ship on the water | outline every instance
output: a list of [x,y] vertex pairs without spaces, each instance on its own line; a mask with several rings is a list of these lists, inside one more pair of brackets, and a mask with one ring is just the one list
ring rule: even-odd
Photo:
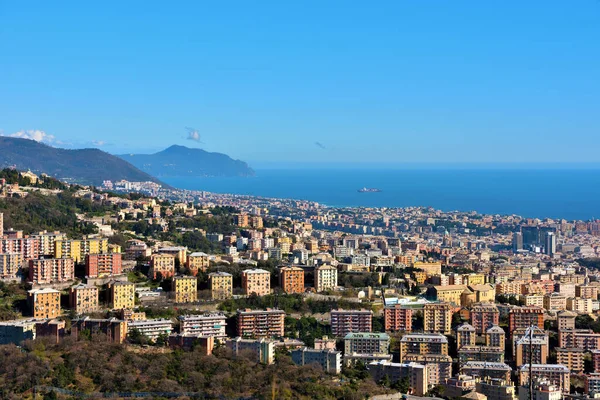
[[368,193],[381,192],[381,189],[375,188],[368,188],[364,187],[360,189],[359,188],[358,192],[363,193]]

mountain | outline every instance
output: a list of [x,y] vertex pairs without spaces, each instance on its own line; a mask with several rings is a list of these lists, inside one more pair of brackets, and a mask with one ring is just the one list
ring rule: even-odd
[[225,177],[240,176],[245,177],[254,175],[254,171],[244,162],[239,160],[235,160],[224,154],[218,153],[208,152],[202,149],[190,148],[183,146],[174,145],[155,154],[136,154],[120,155],[120,157],[134,165],[138,168],[154,176],[160,177],[177,176],[187,176],[210,177],[220,176]]
[[164,184],[157,179],[142,171],[119,157],[110,154],[97,149],[79,149],[75,150],[56,148],[32,140],[8,137],[0,137],[0,168],[13,166],[20,170],[30,170],[35,173],[44,173],[53,177],[82,184],[101,185],[103,180],[149,181]]

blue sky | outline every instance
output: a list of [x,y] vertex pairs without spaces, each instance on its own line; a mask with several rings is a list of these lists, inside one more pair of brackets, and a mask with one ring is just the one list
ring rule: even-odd
[[[461,1],[397,0],[376,2],[328,1],[152,2],[148,1],[58,2],[0,1],[0,128],[4,135],[35,135],[60,147],[97,147],[113,153],[156,151],[175,143],[218,151],[251,162],[476,162],[600,162],[600,0]],[[185,127],[195,127],[202,143],[188,139]]]

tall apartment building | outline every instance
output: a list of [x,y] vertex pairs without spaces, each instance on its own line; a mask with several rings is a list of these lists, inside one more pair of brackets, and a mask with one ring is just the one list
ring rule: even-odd
[[540,329],[544,330],[544,310],[543,308],[531,306],[532,307],[516,307],[511,309],[509,313],[509,331],[512,332],[517,329],[525,329],[531,326],[536,326]]
[[417,334],[413,333],[413,334],[404,335],[400,342],[400,361],[403,362],[406,355],[417,354],[421,355],[428,354],[433,354],[448,355],[448,340],[444,335],[438,334]]
[[197,281],[196,277],[192,276],[175,276],[172,281],[172,290],[175,296],[175,303],[189,303],[198,301],[197,290]]
[[477,333],[474,327],[467,323],[465,323],[457,327],[456,331],[457,339],[457,345],[458,349],[459,349],[465,346],[475,346]]
[[[533,364],[531,370],[534,377],[541,376],[550,381],[551,384],[558,386],[563,393],[568,394],[570,391],[570,371],[565,365],[551,364]],[[530,367],[528,363],[519,369],[519,381],[520,385],[525,385],[529,382]]]
[[579,297],[581,298],[588,299],[597,300],[600,288],[599,286],[589,285],[577,285],[575,289],[575,297]]
[[452,330],[451,326],[454,307],[450,304],[446,303],[429,303],[424,305],[423,314],[424,332],[435,333],[450,334]]
[[400,305],[397,304],[392,306],[385,306],[384,311],[385,331],[391,331],[412,332],[412,309],[408,308],[404,308]]
[[122,255],[119,253],[103,253],[99,254],[89,254],[85,256],[85,268],[86,276],[91,278],[112,276],[122,274]]
[[209,258],[208,254],[201,252],[194,252],[187,256],[187,263],[186,265],[188,269],[193,275],[197,275],[198,271],[205,272],[210,265]]
[[369,310],[343,310],[339,309],[330,311],[330,318],[332,334],[338,337],[345,337],[348,333],[359,332],[372,332],[372,320],[373,312]]
[[335,374],[341,373],[341,352],[329,349],[325,350],[310,349],[306,347],[293,350],[291,353],[292,361],[297,365],[302,365],[300,366],[316,364],[320,365],[326,373]]
[[427,372],[428,382],[432,385],[442,384],[452,377],[452,367],[453,359],[449,355],[431,354],[408,354],[403,357],[403,362],[413,362],[427,366]]
[[66,282],[74,280],[74,268],[75,270],[74,260],[69,258],[61,258],[57,259],[53,258],[41,258],[43,259],[29,260],[29,280],[34,284],[41,284],[59,282]]
[[109,305],[111,309],[115,309],[132,308],[135,306],[135,286],[133,283],[117,281],[112,281],[107,284],[108,291]]
[[587,351],[600,349],[600,334],[595,333],[591,330],[587,329],[565,329],[560,331],[559,332],[559,347],[564,348],[581,348]]
[[487,330],[485,336],[486,346],[491,347],[500,347],[503,351],[505,348],[505,344],[506,336],[505,331],[501,327],[496,325]]
[[488,329],[495,325],[499,325],[499,311],[495,304],[489,303],[477,303],[472,306],[470,313],[470,321],[475,330],[478,335],[484,335]]
[[187,315],[179,316],[178,319],[180,322],[180,332],[203,336],[208,336],[220,339],[226,338],[226,316],[222,313],[205,313],[207,314],[195,315]]
[[0,245],[1,253],[20,253],[24,260],[36,259],[40,257],[39,246],[39,240],[28,237],[22,237],[22,231],[16,237],[4,238],[0,239]]
[[570,311],[562,311],[558,313],[557,314],[557,320],[558,330],[571,329],[575,329],[575,320],[577,316],[577,313]]
[[232,275],[228,273],[219,271],[220,272],[214,272],[209,274],[209,285],[211,293],[211,298],[214,299],[223,300],[231,298],[233,294]]
[[237,332],[239,337],[284,337],[284,325],[285,311],[275,309],[259,310],[254,310],[246,309],[246,310],[237,310]]
[[175,276],[175,255],[165,253],[165,254],[158,253],[151,256],[151,259],[149,273],[149,278],[155,280],[160,277],[163,279]]
[[233,216],[234,224],[239,227],[249,227],[249,218],[248,214],[242,213],[240,214],[236,214]]
[[61,311],[60,306],[60,292],[50,288],[45,288],[41,289],[36,289],[28,291],[28,302],[32,316],[36,319],[52,319],[58,317]]
[[382,333],[348,333],[344,338],[344,354],[388,354],[389,351],[390,339],[389,335]]
[[573,374],[583,373],[584,369],[584,362],[585,350],[578,348],[555,348],[557,359],[556,363],[567,367]]
[[10,281],[21,280],[21,276],[24,259],[22,253],[5,253],[0,255],[0,281]]
[[55,249],[54,258],[72,258],[77,263],[82,262],[87,254],[109,253],[108,239],[86,239],[76,240],[64,239],[64,240],[55,240]]
[[296,293],[304,293],[304,269],[297,267],[281,267],[279,270],[280,286],[284,292],[289,294]]
[[264,364],[273,364],[275,359],[275,341],[263,339],[244,339],[240,337],[236,338],[227,340],[226,343],[227,348],[231,349],[234,355],[238,356],[242,353],[249,353],[254,355],[255,361]]
[[99,292],[97,287],[92,285],[79,284],[70,288],[69,298],[70,300],[70,307],[78,314],[83,314],[97,311],[99,308]]
[[242,271],[242,287],[245,294],[249,295],[253,293],[259,296],[267,295],[270,294],[270,281],[271,277],[269,272],[265,270],[256,268],[254,269],[249,269]]
[[[515,365],[518,367],[528,363],[530,359],[535,364],[545,364],[547,361],[549,353],[549,345],[548,336],[545,334],[530,338],[527,336],[523,336],[514,344],[515,348]],[[532,354],[529,354],[531,350]]]
[[314,280],[315,290],[318,292],[335,289],[338,285],[338,273],[337,268],[330,265],[322,265],[314,269]]

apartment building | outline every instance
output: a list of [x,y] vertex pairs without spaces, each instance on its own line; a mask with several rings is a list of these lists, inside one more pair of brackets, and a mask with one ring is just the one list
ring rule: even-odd
[[51,319],[56,318],[61,314],[60,303],[60,292],[57,290],[49,288],[44,288],[42,289],[35,289],[28,291],[28,302],[31,314],[36,319]]
[[600,349],[600,334],[595,333],[591,330],[587,329],[564,329],[559,331],[559,347],[564,348],[579,348],[584,349],[587,351]]
[[321,366],[326,373],[335,374],[341,374],[341,352],[329,349],[325,350],[320,350],[303,347],[304,348],[292,350],[291,355],[292,361],[297,365],[302,365],[300,366],[316,364]]
[[187,262],[186,266],[193,275],[197,275],[198,271],[205,272],[210,265],[209,259],[209,255],[203,252],[194,252],[187,256]]
[[117,281],[112,281],[107,284],[108,293],[109,307],[114,310],[117,309],[130,308],[134,308],[135,304],[135,286],[133,283]]
[[484,379],[500,379],[507,382],[511,381],[510,377],[512,371],[511,367],[504,363],[499,363],[475,361],[468,361],[461,366],[460,373],[474,377]]
[[158,249],[158,254],[169,254],[173,256],[179,263],[179,265],[183,266],[187,264],[187,251],[188,251],[187,247],[181,246],[173,246],[169,247],[163,247]]
[[197,281],[196,277],[192,276],[175,276],[172,281],[172,290],[175,296],[175,303],[190,303],[198,301],[197,290]]
[[505,341],[506,335],[504,329],[496,325],[487,330],[485,336],[485,340],[486,346],[491,347],[499,347],[505,350]]
[[237,356],[244,353],[253,355],[255,361],[264,364],[273,364],[275,359],[275,341],[263,339],[244,339],[240,337],[233,339],[226,340],[226,347],[232,350],[233,354]]
[[473,345],[471,346],[464,346],[460,347],[458,351],[458,355],[459,365],[463,365],[467,362],[472,361],[491,362],[500,363],[504,363],[504,349],[500,347],[477,346]]
[[81,263],[87,254],[109,253],[108,239],[85,239],[77,240],[64,239],[64,240],[55,240],[55,247],[54,258],[72,258],[77,263]]
[[290,294],[297,293],[304,293],[304,269],[297,267],[280,267],[279,272],[279,280],[281,289],[286,293]]
[[0,345],[14,344],[19,346],[26,340],[34,340],[36,337],[36,321],[30,320],[20,320],[18,321],[6,321],[0,322]]
[[511,281],[509,282],[501,282],[496,285],[496,295],[502,295],[517,296],[522,294],[521,289],[521,281]]
[[70,288],[69,298],[70,300],[70,307],[78,314],[83,314],[97,311],[99,308],[99,292],[97,287],[92,285],[79,284]]
[[[552,384],[558,386],[563,393],[568,394],[570,391],[570,371],[565,365],[551,364],[533,364],[531,368],[534,377],[537,376],[542,376]],[[529,363],[519,368],[519,385],[526,385],[529,379],[530,369]]]
[[61,258],[57,259],[53,258],[40,258],[42,259],[29,260],[29,280],[34,284],[42,284],[62,282],[66,282],[74,280],[74,273],[75,267],[74,260],[70,258]]
[[344,338],[344,354],[388,354],[390,342],[390,337],[385,333],[348,333]]
[[218,339],[223,339],[227,337],[226,332],[226,316],[222,313],[205,313],[207,314],[193,315],[187,315],[179,316],[178,319],[180,322],[180,333],[187,333],[202,336],[207,336],[214,337]]
[[151,256],[151,259],[149,273],[149,278],[155,280],[159,279],[159,278],[163,279],[175,276],[175,255],[165,253],[165,254],[158,253]]
[[6,253],[4,254],[0,254],[0,281],[19,281],[21,278],[22,269],[24,261],[23,255],[20,253]]
[[89,254],[85,256],[85,270],[86,276],[91,278],[104,277],[122,274],[122,254],[118,253],[103,253],[99,254]]
[[593,300],[590,298],[581,298],[578,297],[574,298],[568,298],[566,302],[566,309],[573,312],[581,314],[592,314],[594,310],[593,309]]
[[39,240],[29,237],[22,237],[22,233],[21,231],[17,237],[3,238],[0,239],[0,245],[1,253],[7,254],[8,253],[19,253],[24,260],[36,259],[40,257],[39,246]]
[[29,237],[39,242],[39,255],[45,255],[50,256],[54,254],[55,250],[56,242],[60,240],[67,240],[66,234],[57,231],[53,232],[42,231],[31,235]]
[[395,332],[399,331],[402,332],[412,332],[412,309],[408,308],[403,308],[401,305],[397,304],[392,306],[386,306],[384,309],[384,318],[385,330]]
[[458,350],[459,349],[465,346],[475,346],[477,334],[475,328],[471,325],[467,323],[464,323],[456,328],[456,335],[457,339],[456,341]]
[[552,293],[544,295],[544,308],[549,311],[561,311],[566,309],[567,303],[567,296],[557,293]]
[[585,350],[580,348],[555,348],[557,359],[556,363],[562,365],[566,366],[571,372],[576,374],[584,372],[584,364]]
[[89,331],[92,336],[93,336],[99,333],[106,335],[109,341],[116,343],[123,343],[126,338],[128,329],[127,325],[128,325],[127,321],[116,319],[118,318],[100,319],[95,319],[87,316],[79,319],[72,320],[71,329],[71,334],[77,339],[82,331]]
[[332,334],[337,337],[345,337],[348,333],[359,332],[372,332],[372,320],[373,312],[369,310],[343,310],[339,309],[330,311],[330,319]]
[[531,326],[536,326],[543,330],[544,328],[544,309],[539,307],[529,306],[531,307],[515,307],[510,310],[509,315],[509,331],[512,332],[517,329],[525,329]]
[[212,299],[223,300],[231,298],[233,294],[232,275],[228,273],[219,271],[220,272],[214,272],[209,274],[209,285]]
[[545,364],[547,361],[549,353],[549,342],[547,333],[531,338],[525,335],[516,340],[514,345],[515,349],[515,364],[518,368],[525,364],[528,364],[530,360],[535,364]]
[[575,288],[575,296],[573,297],[578,297],[582,298],[587,299],[597,300],[600,288],[599,286],[584,284],[586,285],[577,285]]
[[338,285],[338,269],[330,265],[322,265],[314,269],[314,283],[316,292],[320,292],[328,290],[334,290]]
[[448,340],[444,335],[438,334],[423,334],[412,333],[403,336],[400,342],[400,361],[403,362],[406,355],[418,354],[422,355],[427,354],[435,354],[448,355]]
[[237,311],[237,332],[239,337],[254,337],[258,338],[263,337],[284,337],[284,325],[285,311],[275,309],[259,310],[254,310],[246,309]]
[[472,306],[470,312],[470,323],[475,329],[477,335],[484,335],[488,329],[495,325],[499,325],[499,311],[495,304],[489,303],[477,303]]
[[442,384],[452,377],[452,359],[449,355],[431,354],[411,354],[404,356],[403,362],[407,362],[409,363],[413,362],[427,366],[427,376],[429,384],[434,385]]
[[427,366],[416,363],[394,363],[390,361],[376,361],[368,364],[367,369],[375,382],[379,382],[386,377],[392,384],[407,378],[408,380],[409,386],[415,396],[423,396],[427,393],[429,385],[428,380]]
[[519,297],[519,301],[525,306],[529,306],[544,307],[544,295],[540,294],[528,294],[526,295],[520,295]]
[[165,336],[169,336],[173,329],[173,324],[171,320],[165,319],[148,319],[144,320],[129,321],[127,324],[128,331],[128,335],[131,335],[134,330],[145,336],[150,340],[155,341],[161,335]]
[[271,277],[269,272],[265,270],[256,268],[254,269],[249,269],[242,271],[242,287],[246,295],[250,295],[254,293],[259,296],[262,296],[270,294],[270,281]]
[[168,344],[170,348],[177,349],[200,351],[202,355],[208,356],[212,354],[215,344],[215,338],[210,336],[204,336],[199,334],[187,333],[172,333],[168,339]]
[[424,331],[430,333],[435,333],[450,334],[452,331],[451,325],[454,308],[450,303],[429,303],[424,305],[423,312]]
[[575,329],[575,320],[577,316],[577,312],[567,311],[562,311],[557,314],[557,322],[558,330]]

